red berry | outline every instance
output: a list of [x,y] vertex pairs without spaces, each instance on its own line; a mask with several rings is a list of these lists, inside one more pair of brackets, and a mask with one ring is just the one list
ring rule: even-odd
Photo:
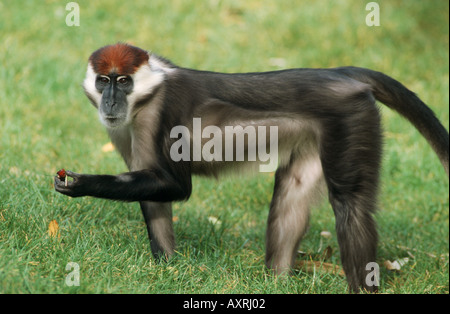
[[62,169],[57,172],[58,177],[61,181],[65,181],[66,176],[66,172],[65,169]]

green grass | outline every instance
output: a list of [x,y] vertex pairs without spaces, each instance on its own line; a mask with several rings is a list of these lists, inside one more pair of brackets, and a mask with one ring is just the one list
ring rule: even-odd
[[[434,110],[448,130],[449,122],[449,5],[447,0],[423,1],[378,1],[381,9],[381,27],[365,26],[365,1],[255,1],[211,1],[161,0],[126,2],[122,1],[79,1],[81,27],[68,27],[65,23],[65,1],[25,1],[1,0],[0,5],[0,228],[0,293],[343,293],[347,291],[344,278],[330,273],[298,271],[294,276],[280,280],[270,275],[264,267],[264,234],[274,178],[269,173],[246,179],[217,181],[195,178],[191,201],[174,205],[177,252],[169,263],[158,264],[152,260],[144,223],[137,205],[88,198],[70,199],[53,191],[52,178],[57,169],[64,167],[82,173],[119,173],[127,170],[117,153],[101,151],[108,140],[95,111],[83,94],[81,87],[88,55],[102,45],[124,40],[156,52],[185,67],[228,72],[274,70],[279,68],[280,58],[285,67],[326,67],[353,65],[379,70],[395,77],[417,93]],[[449,293],[449,204],[448,181],[435,155],[414,128],[395,113],[383,109],[383,121],[386,132],[382,190],[377,218],[380,236],[378,263],[410,256],[410,261],[398,272],[390,272],[381,266],[381,293]],[[340,264],[331,207],[325,204],[313,212],[310,229],[300,248],[311,255],[329,245],[333,252],[328,262]],[[70,261],[80,264],[80,287],[65,286],[66,266]],[[46,233],[51,220],[56,220],[60,227],[60,238],[52,238]],[[331,240],[319,237],[323,229],[332,232]],[[218,217],[222,224],[212,225],[208,216]]]

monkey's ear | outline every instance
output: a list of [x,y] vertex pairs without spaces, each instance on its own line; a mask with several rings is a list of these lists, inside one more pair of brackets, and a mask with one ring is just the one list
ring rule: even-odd
[[94,98],[86,89],[84,85],[81,87],[83,87],[85,94],[91,103],[94,107],[98,108],[98,105],[95,100],[95,96]]
[[149,58],[148,62],[152,71],[157,72],[171,72],[171,71],[176,69],[178,67],[177,66],[167,59],[164,58],[152,53]]

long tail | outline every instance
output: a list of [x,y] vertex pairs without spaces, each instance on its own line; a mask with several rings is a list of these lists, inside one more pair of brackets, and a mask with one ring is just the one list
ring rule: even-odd
[[339,72],[351,78],[372,86],[375,98],[390,108],[396,111],[409,120],[424,137],[436,153],[440,160],[448,176],[449,174],[449,133],[441,123],[430,108],[417,97],[416,94],[409,90],[399,82],[388,76],[380,72],[373,71],[368,69],[353,67],[343,67],[335,69]]

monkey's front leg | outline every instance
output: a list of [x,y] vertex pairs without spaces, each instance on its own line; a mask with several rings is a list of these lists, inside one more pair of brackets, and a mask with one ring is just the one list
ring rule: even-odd
[[175,238],[173,229],[172,212],[172,203],[146,202],[140,202],[141,209],[146,223],[149,238],[152,252],[153,255],[156,260],[162,260],[166,259],[173,254],[175,247]]
[[187,199],[191,191],[191,185],[190,176],[185,180],[176,179],[166,171],[155,169],[148,169],[137,171],[129,172],[118,175],[96,175],[80,174],[66,170],[66,176],[73,178],[73,181],[62,182],[56,175],[54,182],[55,190],[65,195],[73,197],[89,196],[108,199],[124,201],[144,201],[167,202]]

